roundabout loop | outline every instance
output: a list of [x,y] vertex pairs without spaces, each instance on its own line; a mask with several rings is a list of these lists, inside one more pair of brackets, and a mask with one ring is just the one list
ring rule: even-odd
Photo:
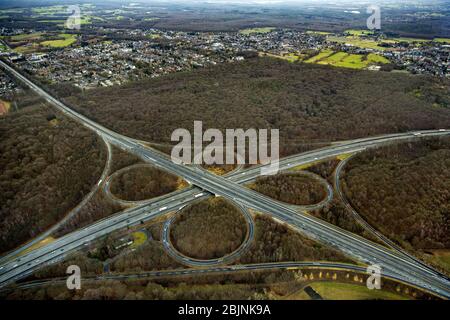
[[106,178],[103,188],[103,191],[107,198],[114,202],[128,207],[132,206],[141,205],[156,201],[163,198],[167,197],[169,195],[174,195],[178,192],[186,191],[186,187],[179,190],[175,190],[169,193],[147,199],[134,201],[132,200],[127,200],[121,199],[115,195],[111,191],[111,184],[114,179],[122,174],[127,171],[140,168],[150,168],[162,170],[153,165],[149,164],[138,163],[138,164],[131,165],[123,168],[115,172]]
[[[309,177],[315,180],[321,184],[326,190],[327,195],[324,199],[319,202],[315,204],[305,205],[299,205],[291,204],[272,198],[270,199],[273,201],[283,205],[287,205],[293,209],[299,211],[311,211],[320,209],[324,207],[331,202],[334,196],[333,186],[325,179],[319,175],[315,173],[307,171],[301,170],[293,170],[289,171],[285,170],[279,173],[279,175],[294,175],[298,174]],[[257,179],[246,181],[249,183],[254,181]]]
[[[240,210],[247,224],[247,230],[246,237],[238,248],[232,252],[222,257],[213,259],[199,259],[186,256],[175,248],[170,237],[170,229],[177,216],[184,208],[180,209],[177,213],[168,219],[164,224],[161,236],[164,248],[169,255],[178,262],[191,267],[206,267],[230,264],[243,255],[251,246],[254,235],[254,221],[249,211],[239,204],[227,199],[230,203]],[[196,203],[195,201],[191,206]]]
[[[236,152],[235,151],[236,161],[236,167],[232,170],[222,175],[224,177],[226,177],[234,174],[239,172],[243,169],[245,168],[245,159],[240,153]],[[207,167],[206,169],[202,164],[195,164],[193,166],[198,169],[201,170],[206,170],[208,171]],[[199,156],[200,156],[204,155],[201,153],[199,154],[194,156],[194,163],[196,163],[197,160],[199,160]],[[240,161],[241,163],[241,164],[239,163]]]

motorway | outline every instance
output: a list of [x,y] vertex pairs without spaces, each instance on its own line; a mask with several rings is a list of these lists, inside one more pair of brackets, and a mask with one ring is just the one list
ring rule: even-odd
[[[253,210],[267,214],[312,238],[336,248],[365,263],[382,265],[383,274],[390,274],[403,281],[426,289],[444,297],[450,298],[450,282],[435,271],[397,252],[393,251],[311,216],[299,213],[291,208],[244,187],[240,184],[256,178],[260,173],[260,167],[254,167],[226,178],[217,176],[205,171],[181,165],[177,165],[167,158],[136,141],[107,129],[69,108],[51,96],[5,63],[0,62],[2,66],[35,91],[62,112],[94,131],[112,144],[137,156],[147,162],[180,176],[203,191],[199,194],[194,193],[194,197],[208,197],[209,193],[227,198]],[[81,247],[88,242],[118,229],[138,223],[144,218],[149,219],[175,211],[184,205],[183,200],[184,192],[181,197],[163,199],[155,204],[131,209],[125,212],[100,221],[86,228],[65,236],[46,246],[35,250],[20,258],[0,266],[0,286],[3,286],[29,274],[43,264],[55,262],[63,258],[66,253]],[[372,138],[359,139],[308,152],[303,154],[286,158],[280,161],[280,168],[287,169],[302,164],[332,157],[345,153],[355,152],[386,143],[416,138],[419,133],[421,137],[450,135],[450,130],[432,130],[416,133],[393,134]],[[189,192],[199,192],[194,187]]]
[[342,190],[340,180],[342,171],[345,166],[350,160],[354,155],[352,155],[339,163],[335,170],[334,175],[335,189],[339,198],[347,209],[352,215],[355,220],[367,231],[373,235],[390,248],[407,257],[426,267],[430,267],[428,265],[411,254],[402,248],[387,237],[377,230],[364,219],[352,206],[348,200],[345,196]]
[[[259,263],[242,265],[224,266],[204,267],[206,268],[164,270],[154,271],[145,271],[137,273],[118,273],[105,275],[91,276],[85,276],[81,279],[82,283],[100,282],[110,280],[120,281],[135,280],[147,280],[154,279],[201,275],[233,274],[234,273],[282,270],[327,270],[350,271],[365,274],[367,268],[360,266],[334,262],[314,262],[304,261],[302,262],[279,262]],[[35,280],[18,284],[15,288],[24,289],[40,288],[44,286],[65,285],[68,278],[58,278]],[[394,275],[393,275],[385,274],[383,278],[403,282]],[[0,292],[8,292],[12,288],[0,288]]]

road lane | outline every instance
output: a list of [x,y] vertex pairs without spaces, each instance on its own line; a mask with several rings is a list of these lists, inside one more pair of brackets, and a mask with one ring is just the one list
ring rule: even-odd
[[[450,298],[450,283],[434,271],[404,257],[399,256],[385,248],[374,244],[367,240],[348,233],[337,227],[306,215],[301,215],[289,208],[253,191],[239,185],[232,180],[228,180],[206,172],[201,172],[185,166],[176,165],[167,158],[143,146],[138,142],[105,128],[72,110],[51,96],[3,62],[0,62],[2,66],[14,74],[62,112],[82,123],[87,127],[93,130],[113,144],[125,149],[131,153],[138,156],[144,160],[178,175],[195,185],[213,194],[223,196],[238,202],[250,208],[273,216],[300,231],[326,244],[336,247],[354,257],[368,263],[382,263],[386,272],[391,272],[406,281],[411,282]],[[379,144],[407,139],[411,139],[414,133],[381,136],[375,139],[359,139],[346,145],[333,146],[328,150],[320,149],[312,160],[340,154],[352,150],[360,150]],[[0,285],[4,285],[28,273],[33,260],[12,262],[0,274]],[[98,237],[123,226],[117,222],[116,225],[108,225],[93,236]],[[80,246],[80,241],[83,237],[68,243],[68,248],[64,247],[60,249],[59,257],[66,249],[71,250]],[[421,136],[429,136],[448,135],[449,131],[436,131],[421,132]],[[51,251],[47,258],[57,259],[58,255]],[[246,180],[251,179],[251,174],[244,174]],[[165,209],[156,211],[160,213],[167,212]],[[126,221],[125,226],[133,222]],[[60,244],[65,245],[65,238]]]

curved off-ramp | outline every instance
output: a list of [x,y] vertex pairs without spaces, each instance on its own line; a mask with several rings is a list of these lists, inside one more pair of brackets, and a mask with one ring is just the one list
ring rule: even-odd
[[178,192],[186,191],[187,188],[182,188],[178,190],[175,190],[166,194],[151,198],[142,200],[127,200],[121,199],[115,195],[111,191],[111,184],[114,179],[125,172],[136,169],[141,168],[153,168],[158,170],[162,170],[150,164],[146,163],[140,163],[128,166],[116,171],[112,174],[106,178],[103,189],[104,193],[110,200],[119,204],[126,207],[129,207],[142,205],[157,201],[169,195],[174,194],[174,195]]
[[[239,209],[246,222],[247,230],[245,238],[239,247],[234,251],[222,257],[213,259],[198,259],[187,256],[177,250],[172,243],[170,235],[170,229],[178,214],[176,214],[169,218],[165,223],[162,230],[161,239],[163,243],[163,246],[168,254],[174,259],[182,264],[193,267],[207,267],[230,264],[243,255],[250,247],[254,238],[255,231],[253,218],[249,211],[238,203],[231,202],[238,209]],[[179,215],[184,208],[178,211]]]
[[[306,205],[299,205],[291,204],[278,200],[271,198],[274,202],[277,202],[283,205],[287,205],[295,210],[303,212],[308,211],[312,211],[320,209],[324,207],[332,201],[334,195],[333,188],[327,180],[315,173],[307,171],[301,170],[294,170],[291,168],[286,168],[277,173],[280,175],[302,175],[310,178],[316,181],[323,186],[326,192],[326,196],[319,202],[314,204]],[[256,181],[257,179],[256,177],[255,179],[246,181],[246,183],[250,183]]]
[[[353,207],[350,203],[342,190],[340,182],[341,175],[342,171],[345,166],[357,153],[355,153],[350,156],[339,163],[335,170],[334,175],[335,186],[336,192],[339,198],[356,221],[367,231],[373,235],[381,241],[386,245],[400,254],[415,261],[417,263],[427,268],[433,268],[424,262],[408,252],[404,249],[395,243],[386,236],[380,232],[367,222]],[[446,274],[441,274],[442,277],[449,279]]]

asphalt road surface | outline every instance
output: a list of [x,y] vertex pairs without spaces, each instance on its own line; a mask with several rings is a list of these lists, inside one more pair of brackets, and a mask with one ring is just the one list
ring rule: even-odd
[[[6,69],[61,111],[95,132],[114,145],[138,156],[145,161],[180,176],[195,186],[212,194],[230,199],[248,208],[267,214],[316,240],[337,248],[350,256],[368,264],[377,264],[381,266],[384,274],[390,274],[404,281],[426,289],[442,296],[450,298],[450,282],[435,271],[397,252],[393,251],[313,217],[300,214],[288,206],[280,203],[246,188],[237,183],[253,179],[258,172],[258,168],[241,173],[239,178],[232,177],[228,179],[186,166],[175,164],[169,159],[130,138],[109,130],[69,108],[3,62],[0,62],[1,66]],[[88,242],[116,230],[139,222],[130,220],[145,215],[152,218],[179,209],[179,202],[169,199],[167,205],[157,208],[138,208],[138,214],[132,216],[130,212],[121,215],[116,220],[112,218],[103,220],[86,228],[63,237],[47,246],[36,250],[16,260],[10,261],[0,267],[0,286],[6,285],[29,274],[41,264],[60,260],[68,252],[76,249]],[[375,138],[360,139],[307,153],[301,156],[312,157],[316,161],[344,153],[360,151],[377,144],[403,140],[421,136],[431,136],[448,135],[450,132],[446,130],[436,130],[417,133],[396,134]],[[287,167],[299,165],[304,161],[295,156],[285,159]]]

